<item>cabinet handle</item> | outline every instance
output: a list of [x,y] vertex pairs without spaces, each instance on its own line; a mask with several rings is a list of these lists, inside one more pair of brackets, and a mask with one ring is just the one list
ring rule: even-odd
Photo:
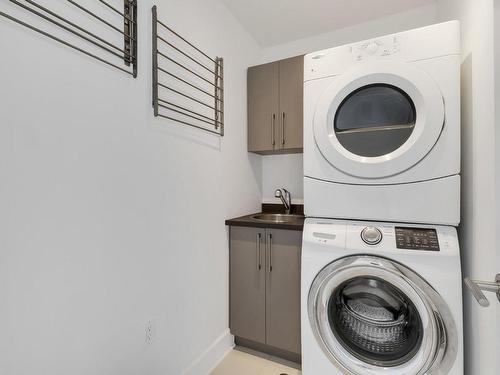
[[284,147],[286,141],[285,140],[285,112],[282,112],[282,136],[281,143]]
[[257,263],[257,269],[260,271],[262,267],[261,266],[261,233],[258,233],[256,236],[256,245]]
[[272,272],[272,234],[268,234],[268,250],[269,248],[268,254],[268,258],[269,272]]
[[275,138],[275,126],[276,114],[273,113],[271,119],[271,142],[272,146],[275,146],[276,143]]

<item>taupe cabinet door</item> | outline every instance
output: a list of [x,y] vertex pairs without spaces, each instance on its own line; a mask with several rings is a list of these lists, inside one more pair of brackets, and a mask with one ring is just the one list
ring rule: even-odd
[[301,339],[300,334],[300,268],[302,233],[298,231],[240,227],[231,227],[230,232],[230,328],[233,335],[294,353],[300,354]]
[[248,68],[248,151],[264,154],[290,152],[300,152],[303,147],[303,55],[291,58]]
[[248,150],[255,152],[263,152],[280,148],[278,131],[279,93],[279,66],[276,62],[262,65],[249,68],[247,77],[248,93]]
[[300,268],[302,232],[295,231],[267,229],[267,259],[266,302],[266,344],[295,353],[300,353],[301,340],[300,335]]
[[279,96],[280,118],[280,141],[282,149],[294,150],[303,148],[303,57],[299,56],[279,61]]
[[264,264],[265,246],[264,241],[266,229],[241,227],[231,227],[230,232],[230,327],[233,335],[243,337],[261,343],[265,343],[266,332],[265,315],[265,269]]

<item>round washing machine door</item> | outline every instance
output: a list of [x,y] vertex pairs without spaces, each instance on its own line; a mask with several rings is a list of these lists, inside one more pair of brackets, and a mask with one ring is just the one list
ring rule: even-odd
[[308,315],[312,330],[319,345],[334,365],[345,373],[356,375],[405,374],[409,375],[426,374],[446,374],[452,366],[457,355],[457,346],[458,340],[456,327],[450,312],[445,302],[432,287],[414,272],[398,263],[382,258],[370,256],[350,256],[336,261],[325,267],[316,277],[312,284],[308,298]]
[[317,146],[324,157],[331,165],[347,174],[362,178],[382,178],[398,174],[412,167],[426,156],[436,143],[441,133],[444,123],[444,103],[442,93],[433,79],[424,71],[408,63],[384,62],[379,61],[360,65],[336,78],[320,97],[314,115],[314,135]]

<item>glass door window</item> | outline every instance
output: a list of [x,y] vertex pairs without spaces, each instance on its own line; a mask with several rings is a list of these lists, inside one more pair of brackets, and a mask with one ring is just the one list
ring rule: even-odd
[[422,322],[415,306],[412,301],[394,286],[379,278],[373,277],[359,277],[347,281],[343,283],[333,291],[328,306],[329,321],[332,331],[342,345],[354,356],[366,363],[381,366],[392,366],[404,364],[418,352],[422,339]]
[[374,157],[386,155],[401,147],[408,139],[412,133],[416,122],[416,113],[415,106],[409,95],[399,88],[386,84],[371,84],[355,90],[346,97],[339,106],[334,118],[334,130],[339,143],[347,150],[356,155],[366,157]]

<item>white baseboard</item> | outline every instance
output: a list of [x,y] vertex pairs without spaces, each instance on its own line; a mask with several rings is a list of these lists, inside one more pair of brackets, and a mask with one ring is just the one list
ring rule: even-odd
[[226,329],[221,336],[218,337],[206,350],[183,371],[181,375],[207,375],[216,367],[229,351],[233,350],[234,344],[234,338],[230,333],[229,329]]

